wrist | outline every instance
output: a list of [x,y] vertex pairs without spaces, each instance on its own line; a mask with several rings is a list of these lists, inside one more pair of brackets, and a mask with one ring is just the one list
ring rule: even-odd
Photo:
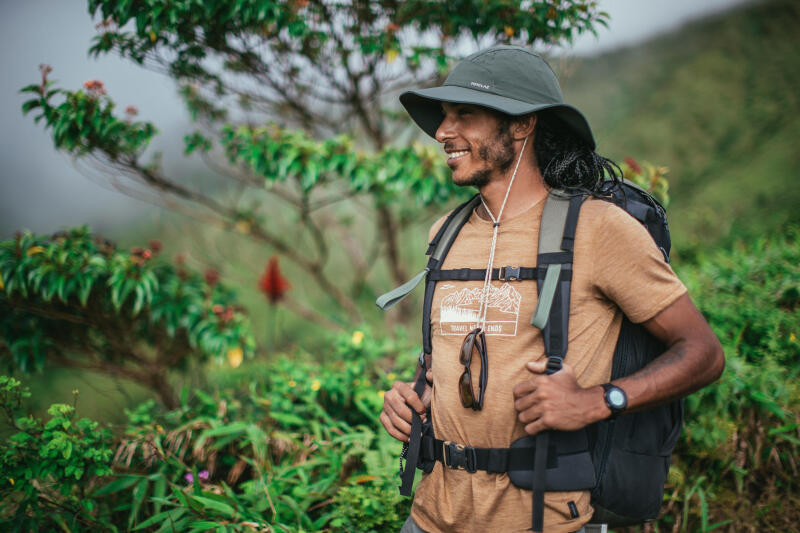
[[605,400],[605,391],[602,385],[598,385],[585,389],[589,401],[587,406],[586,413],[588,420],[587,425],[602,420],[608,419],[612,416],[612,412]]

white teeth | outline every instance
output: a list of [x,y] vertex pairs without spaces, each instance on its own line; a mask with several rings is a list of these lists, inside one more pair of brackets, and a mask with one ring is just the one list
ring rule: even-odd
[[453,152],[449,154],[448,155],[448,159],[451,159],[459,157],[467,154],[469,152],[467,151],[462,151],[458,152]]

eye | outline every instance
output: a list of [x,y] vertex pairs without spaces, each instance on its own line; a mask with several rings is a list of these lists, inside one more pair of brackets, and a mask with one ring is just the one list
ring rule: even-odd
[[467,115],[472,113],[472,110],[467,108],[460,108],[458,112],[459,115]]

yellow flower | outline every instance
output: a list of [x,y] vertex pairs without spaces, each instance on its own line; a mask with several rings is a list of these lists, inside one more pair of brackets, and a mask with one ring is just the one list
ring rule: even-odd
[[79,394],[79,390],[77,389],[73,389],[72,392],[73,395],[77,395]]
[[41,246],[33,246],[26,251],[26,256],[31,256],[45,251],[45,248]]
[[510,38],[514,36],[515,32],[514,28],[510,26],[505,26],[504,30],[506,35]]
[[162,426],[157,424],[156,427],[156,429],[158,433],[162,433],[163,432],[163,428]]
[[311,389],[314,391],[316,391],[320,389],[321,388],[321,384],[319,380],[318,379],[314,379],[311,385]]
[[4,291],[5,289],[3,281],[2,276],[0,276],[0,291]]
[[386,392],[382,390],[378,392],[378,395],[380,398],[384,398],[385,393]]
[[296,381],[292,380],[291,379],[288,383],[289,386],[293,388],[294,387],[297,385]]
[[392,373],[387,374],[387,378],[389,381],[393,381],[397,378],[396,374],[392,372]]
[[353,332],[352,339],[352,344],[355,346],[359,346],[362,342],[364,337],[364,333],[358,330]]
[[151,42],[155,42],[157,38],[157,36],[155,32],[151,31],[150,30],[149,35]]
[[235,225],[235,229],[241,233],[245,234],[249,234],[251,230],[251,225],[248,221],[242,220],[238,220]]
[[[795,333],[791,332],[789,338],[790,342],[796,342],[797,339]],[[2,281],[1,279],[0,282]]]
[[391,50],[386,51],[386,59],[387,63],[391,63],[396,59],[398,55],[398,51],[393,49],[389,49]]
[[13,487],[15,484],[15,483],[14,479],[9,477],[8,480],[11,484]]
[[234,368],[240,366],[243,360],[243,350],[238,346],[228,350],[227,355],[227,359],[230,365]]

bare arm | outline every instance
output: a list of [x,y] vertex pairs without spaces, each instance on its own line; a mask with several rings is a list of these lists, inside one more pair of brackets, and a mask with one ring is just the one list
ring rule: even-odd
[[[682,397],[703,387],[719,378],[724,368],[724,356],[718,340],[687,294],[642,324],[669,348],[641,370],[629,376],[615,380],[613,384],[623,389],[628,397],[628,412],[641,410]],[[530,435],[546,429],[575,430],[611,415],[605,403],[602,386],[580,388],[571,367],[565,363],[562,371],[549,376],[544,374],[545,362],[530,362],[527,367],[534,375],[514,388],[515,406],[520,421],[526,425],[525,429]]]

